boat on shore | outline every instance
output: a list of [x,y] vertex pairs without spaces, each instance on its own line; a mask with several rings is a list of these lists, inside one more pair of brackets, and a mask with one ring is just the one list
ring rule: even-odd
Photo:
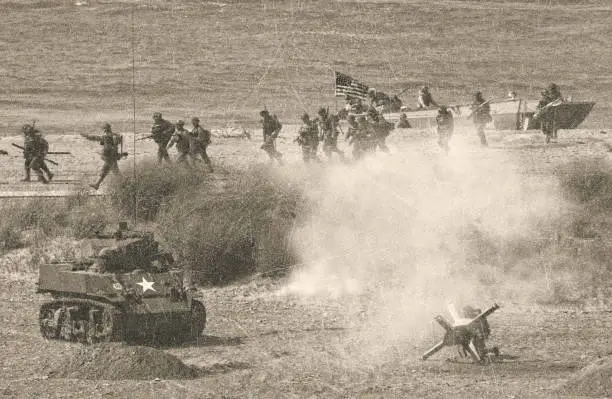
[[[487,127],[496,130],[519,130],[540,129],[540,122],[533,117],[539,100],[509,99],[495,100],[490,102],[492,120]],[[554,118],[557,129],[575,129],[585,120],[595,105],[595,102],[576,102],[566,101],[554,107]],[[388,120],[395,123],[399,120],[401,114],[405,113],[412,128],[428,129],[436,126],[435,118],[437,114],[437,108],[433,107],[429,109],[404,109],[399,112],[384,113],[384,117]],[[453,115],[456,125],[471,125],[471,121],[467,118],[471,114],[470,105],[448,106]]]

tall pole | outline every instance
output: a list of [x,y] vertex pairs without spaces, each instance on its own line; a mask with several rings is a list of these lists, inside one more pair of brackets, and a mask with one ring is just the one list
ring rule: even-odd
[[[131,41],[132,63],[132,97],[133,119],[133,155],[132,159],[133,163],[133,184],[136,184],[136,102],[135,79],[135,39],[134,18],[134,14],[135,6],[136,5],[132,4],[131,15]],[[137,209],[137,194],[135,188],[133,191],[133,224],[136,225]]]

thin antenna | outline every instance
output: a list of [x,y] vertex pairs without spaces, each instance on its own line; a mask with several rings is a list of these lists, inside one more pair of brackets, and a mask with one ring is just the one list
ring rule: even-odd
[[[133,155],[132,159],[133,163],[133,179],[135,185],[136,179],[136,104],[135,81],[135,40],[134,17],[135,4],[133,2],[131,12],[131,41],[132,63],[132,94],[133,116]],[[137,190],[133,190],[133,225],[137,224],[136,223],[137,209]]]

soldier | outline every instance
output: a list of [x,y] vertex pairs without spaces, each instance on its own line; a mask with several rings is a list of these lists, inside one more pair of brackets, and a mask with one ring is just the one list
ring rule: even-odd
[[485,133],[485,125],[492,121],[492,118],[490,114],[490,108],[489,101],[485,101],[481,92],[477,91],[474,95],[473,101],[471,107],[472,112],[469,117],[473,119],[473,122],[475,126],[482,146],[486,146],[488,145]]
[[98,142],[102,147],[101,157],[104,162],[100,174],[98,181],[90,186],[96,190],[98,190],[100,185],[110,171],[118,175],[120,173],[118,165],[118,160],[124,155],[120,151],[120,147],[122,144],[122,136],[113,132],[109,123],[104,123],[103,128],[103,135],[91,135],[82,133],[81,136],[89,140]]
[[207,167],[208,172],[212,173],[213,171],[212,163],[207,153],[207,148],[211,141],[211,133],[209,130],[205,129],[200,126],[200,121],[198,117],[193,117],[191,121],[193,128],[190,134],[191,136],[191,155],[194,161],[204,161]]
[[422,109],[426,109],[430,107],[438,107],[438,104],[434,101],[432,96],[427,86],[423,86],[419,92],[418,101],[417,99],[418,107],[418,108]]
[[267,110],[260,111],[260,116],[262,116],[263,136],[263,140],[264,142],[260,148],[267,153],[271,163],[275,160],[281,165],[283,164],[282,159],[283,154],[277,151],[275,141],[282,128],[282,124],[278,120],[276,115],[271,116]]
[[542,97],[536,107],[536,111],[533,119],[539,119],[542,132],[546,137],[546,143],[550,142],[551,138],[557,138],[557,131],[555,121],[555,112],[556,110],[555,106],[562,102],[563,98],[557,85],[552,82],[547,89],[541,92]]
[[349,145],[353,146],[352,156],[354,160],[361,159],[365,154],[374,150],[376,146],[375,139],[375,131],[364,115],[360,115],[357,121],[355,131],[350,135]]
[[310,119],[308,114],[304,113],[302,116],[303,125],[298,132],[298,136],[295,141],[300,145],[302,149],[303,159],[306,164],[312,161],[320,162],[317,153],[319,141],[318,130],[315,122]]
[[386,121],[382,115],[383,114],[378,113],[374,108],[370,108],[368,112],[368,116],[370,124],[374,131],[374,148],[378,147],[382,152],[388,153],[389,149],[386,144],[386,139],[390,133],[394,128],[393,124]]
[[[48,142],[42,136],[39,130],[35,129],[33,125],[25,124],[22,128],[24,135],[24,151],[23,153],[25,161],[25,177],[23,181],[30,182],[30,170],[34,170],[37,175],[39,181],[46,184],[52,179],[53,175],[48,168],[44,160],[48,151]],[[44,176],[43,172],[47,173],[47,177]]]
[[344,140],[348,140],[352,137],[357,133],[358,125],[357,121],[354,114],[350,114],[347,118],[348,126],[347,133]]
[[337,126],[338,122],[337,117],[333,115],[329,115],[328,110],[322,107],[318,111],[319,118],[318,121],[319,138],[323,143],[323,151],[326,155],[328,159],[331,159],[333,153],[336,153],[344,161],[344,152],[338,149],[337,144],[338,134],[339,134]]
[[179,154],[177,159],[177,163],[186,164],[184,165],[189,166],[189,161],[188,157],[190,154],[190,143],[191,139],[190,132],[184,129],[184,120],[178,120],[175,124],[175,131],[167,145],[165,150],[169,150],[175,143]]
[[411,128],[411,126],[408,120],[407,119],[407,115],[404,113],[402,113],[396,126],[398,128]]
[[454,121],[453,116],[446,106],[441,106],[438,111],[436,118],[437,129],[438,137],[438,143],[441,148],[448,154],[449,150],[449,141],[453,133],[454,127]]
[[162,114],[156,111],[153,115],[154,123],[151,130],[151,137],[158,146],[158,152],[157,154],[158,164],[160,164],[164,161],[170,163],[169,155],[167,150],[167,146],[175,130],[175,128],[173,124],[162,118]]

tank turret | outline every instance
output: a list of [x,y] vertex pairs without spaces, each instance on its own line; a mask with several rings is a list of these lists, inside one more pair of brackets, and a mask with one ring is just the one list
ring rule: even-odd
[[42,335],[47,338],[92,343],[103,341],[139,340],[172,341],[198,338],[205,326],[206,312],[203,303],[195,298],[193,291],[184,289],[183,280],[183,271],[175,267],[171,254],[161,250],[152,233],[128,230],[126,223],[121,223],[118,229],[111,233],[97,233],[83,242],[83,247],[91,247],[91,254],[82,259],[40,265],[37,293],[50,293],[54,299],[41,305],[39,321]]

